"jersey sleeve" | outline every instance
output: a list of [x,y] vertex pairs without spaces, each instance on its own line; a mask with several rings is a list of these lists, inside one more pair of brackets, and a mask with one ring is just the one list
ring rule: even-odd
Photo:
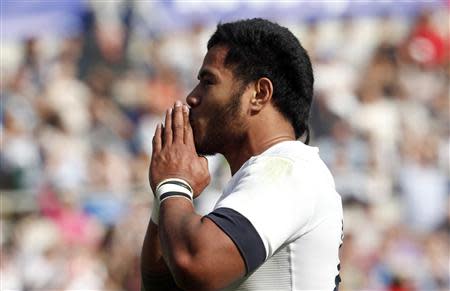
[[278,250],[282,246],[305,232],[308,221],[313,213],[314,203],[311,186],[313,184],[307,170],[297,166],[291,159],[276,157],[263,157],[253,161],[245,167],[233,183],[233,188],[222,196],[219,200],[214,210],[206,216],[222,229],[233,241],[239,250],[246,264],[247,273],[251,273]]

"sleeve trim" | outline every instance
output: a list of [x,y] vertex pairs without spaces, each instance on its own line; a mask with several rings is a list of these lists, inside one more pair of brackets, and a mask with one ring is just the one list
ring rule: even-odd
[[265,260],[266,256],[266,251],[262,240],[255,228],[247,218],[238,212],[230,208],[219,208],[205,216],[210,219],[230,237],[237,247],[246,265],[246,275],[257,269]]

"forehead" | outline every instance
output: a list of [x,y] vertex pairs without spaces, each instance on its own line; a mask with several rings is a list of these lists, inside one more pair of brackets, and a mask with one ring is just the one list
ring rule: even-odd
[[205,65],[205,64],[219,67],[220,66],[224,66],[225,59],[227,55],[229,49],[225,46],[219,45],[218,46],[214,46],[208,50],[207,54],[205,56],[203,64]]
[[208,73],[216,75],[219,77],[233,77],[233,73],[230,68],[225,67],[225,59],[227,55],[229,49],[225,46],[218,45],[210,48],[204,58],[202,66],[200,70],[199,74],[202,75],[202,73]]

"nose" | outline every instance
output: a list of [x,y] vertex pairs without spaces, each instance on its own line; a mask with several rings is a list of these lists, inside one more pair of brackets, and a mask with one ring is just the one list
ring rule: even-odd
[[196,91],[197,91],[195,87],[187,96],[186,99],[187,104],[192,108],[196,107],[200,104],[201,100],[201,99],[197,93]]

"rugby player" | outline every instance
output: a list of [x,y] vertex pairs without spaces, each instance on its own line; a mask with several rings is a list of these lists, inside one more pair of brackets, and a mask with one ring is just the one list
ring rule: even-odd
[[[187,106],[179,102],[167,111],[164,124],[158,125],[153,140],[153,150],[150,168],[150,184],[155,194],[154,208],[144,241],[141,264],[143,290],[336,290],[340,281],[338,252],[342,239],[342,205],[331,174],[319,156],[318,149],[307,145],[309,138],[308,120],[313,94],[313,75],[309,57],[295,36],[286,28],[263,19],[252,19],[218,25],[207,46],[208,50],[198,74],[199,83],[186,98]],[[210,180],[206,159],[202,155],[211,155],[222,153],[230,165],[232,177],[211,212],[204,216],[197,215],[192,200],[200,195]],[[305,142],[300,141],[301,136],[306,136]]]

